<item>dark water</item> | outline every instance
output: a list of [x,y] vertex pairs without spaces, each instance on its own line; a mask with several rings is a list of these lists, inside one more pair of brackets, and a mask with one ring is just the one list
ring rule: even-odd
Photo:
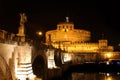
[[115,73],[101,73],[103,72],[95,73],[82,73],[75,72],[71,73],[68,77],[61,79],[64,80],[120,80],[120,73],[119,72]]
[[55,77],[52,79],[50,80],[120,80],[120,72],[113,73],[115,72],[111,73],[97,72],[98,73],[92,72],[87,72],[89,73],[83,72],[72,72],[72,73],[66,76],[62,77],[56,77],[55,79]]
[[79,65],[81,66],[76,66],[70,67],[67,71],[63,72],[63,73],[62,77],[54,78],[51,80],[120,80],[120,67],[118,66],[103,66],[89,65]]

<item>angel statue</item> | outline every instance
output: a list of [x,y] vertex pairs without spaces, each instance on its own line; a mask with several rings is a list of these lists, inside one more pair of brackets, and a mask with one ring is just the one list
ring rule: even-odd
[[20,25],[23,26],[25,25],[23,24],[27,21],[27,17],[25,13],[20,13],[20,17],[21,17],[20,21]]

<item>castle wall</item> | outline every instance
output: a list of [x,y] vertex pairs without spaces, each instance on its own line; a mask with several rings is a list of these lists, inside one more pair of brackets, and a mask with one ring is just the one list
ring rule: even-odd
[[83,42],[91,40],[90,39],[90,32],[86,30],[78,30],[77,29],[73,30],[69,31],[70,30],[66,31],[62,30],[63,31],[59,30],[53,30],[46,32],[46,42],[50,41],[49,40],[49,34],[51,37],[51,41],[56,42],[60,42],[58,41],[62,42],[66,41],[73,42]]

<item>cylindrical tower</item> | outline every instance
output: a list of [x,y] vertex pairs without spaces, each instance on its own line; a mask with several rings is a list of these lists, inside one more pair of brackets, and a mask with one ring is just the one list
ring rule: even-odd
[[65,21],[67,22],[62,22],[57,24],[57,30],[51,30],[46,32],[46,43],[49,43],[50,38],[49,40],[49,35],[51,35],[51,39],[52,43],[66,42],[77,43],[86,42],[90,40],[90,32],[86,30],[78,29],[74,29],[74,23],[73,22],[69,22],[69,20]]

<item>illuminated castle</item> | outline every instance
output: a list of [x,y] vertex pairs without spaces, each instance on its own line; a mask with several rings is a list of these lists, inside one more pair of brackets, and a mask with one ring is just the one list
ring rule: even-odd
[[81,52],[91,52],[106,51],[113,51],[113,46],[108,46],[108,41],[104,39],[99,40],[97,43],[90,43],[91,34],[90,31],[81,29],[74,29],[74,24],[73,22],[69,22],[69,18],[67,16],[66,18],[66,22],[62,22],[57,24],[57,29],[55,30],[51,30],[46,32],[46,43],[47,43],[55,47],[56,48],[61,48],[63,50],[70,52],[78,53]]

